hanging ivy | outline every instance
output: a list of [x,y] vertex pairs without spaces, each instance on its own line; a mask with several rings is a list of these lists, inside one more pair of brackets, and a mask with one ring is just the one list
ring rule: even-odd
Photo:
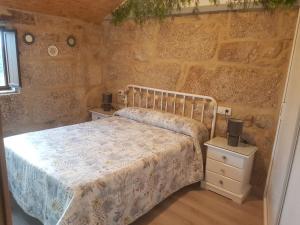
[[[158,18],[160,21],[173,12],[180,12],[182,8],[190,6],[193,4],[194,8],[193,12],[196,14],[198,11],[200,0],[126,0],[114,11],[112,13],[112,20],[114,24],[119,24],[128,18],[133,18],[136,23],[142,24],[150,18]],[[290,7],[294,5],[298,0],[227,0],[227,6],[232,9],[239,8],[245,9],[249,8],[253,6],[261,5],[267,9],[273,9],[281,7]],[[213,5],[218,5],[219,0],[210,0]]]

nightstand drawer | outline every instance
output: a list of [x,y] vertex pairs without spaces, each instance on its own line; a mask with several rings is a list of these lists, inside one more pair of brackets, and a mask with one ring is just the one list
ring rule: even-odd
[[206,176],[206,182],[214,185],[218,187],[226,190],[237,194],[241,194],[243,189],[243,187],[242,183],[239,182],[223,176],[217,174],[209,171],[207,171]]
[[207,170],[211,171],[218,174],[232,179],[237,181],[242,182],[243,180],[243,170],[240,169],[235,167],[230,166],[220,162],[216,161],[212,159],[208,158],[207,160],[207,164],[206,166]]
[[229,165],[239,168],[243,168],[245,160],[241,157],[235,155],[229,152],[227,152],[223,150],[209,146],[208,149],[207,157],[223,163]]

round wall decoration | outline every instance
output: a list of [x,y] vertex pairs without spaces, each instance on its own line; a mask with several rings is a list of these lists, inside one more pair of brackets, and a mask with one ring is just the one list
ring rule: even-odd
[[75,47],[76,45],[76,38],[74,36],[70,35],[71,36],[68,36],[67,40],[67,44],[71,47]]
[[23,39],[24,43],[28,44],[29,45],[33,44],[35,40],[35,36],[34,38],[33,34],[27,32],[23,35]]
[[54,45],[52,45],[48,47],[48,54],[53,57],[57,56],[59,51],[58,52],[58,48]]

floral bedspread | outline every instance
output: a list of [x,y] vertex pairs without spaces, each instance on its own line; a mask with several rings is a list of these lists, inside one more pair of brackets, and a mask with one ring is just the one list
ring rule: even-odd
[[[171,194],[183,187],[202,179],[202,157],[195,157],[194,140],[191,136],[167,129],[140,122],[120,116],[115,116],[110,118],[74,125],[19,135],[5,138],[5,145],[10,189],[15,199],[25,212],[32,216],[37,218],[46,225],[116,225],[129,224],[148,211]],[[207,137],[207,131],[202,129],[203,137]]]

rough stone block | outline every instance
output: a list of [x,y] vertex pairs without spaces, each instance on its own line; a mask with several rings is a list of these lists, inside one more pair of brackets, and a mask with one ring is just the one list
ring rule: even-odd
[[[85,99],[87,108],[91,109],[92,108],[97,108],[101,107],[102,97],[101,93],[103,92],[103,87],[101,86],[97,86],[95,87],[89,88],[86,94],[86,95]],[[112,96],[115,97],[115,96],[116,95]]]
[[278,89],[281,85],[282,80],[284,80],[284,75],[281,71],[273,70],[254,69],[229,66],[219,66],[214,70],[208,69],[202,66],[192,66],[189,70],[183,90],[195,93],[209,95],[215,97],[220,102],[242,104],[254,107],[261,107],[263,108],[270,107],[277,108],[279,96]]
[[15,95],[10,95],[0,96],[0,101],[1,115],[2,123],[4,130],[8,128],[9,127],[17,126],[22,127],[23,124],[27,123],[30,119],[30,108],[27,107],[28,102],[28,98],[23,95],[17,94],[13,94]]
[[91,86],[100,85],[102,82],[102,65],[95,62],[89,65],[88,66],[87,71],[87,75],[88,85]]
[[[106,81],[106,87],[110,90],[116,91],[116,90],[124,88],[129,84],[136,84],[154,87],[158,88],[173,89],[173,91],[176,87],[176,83],[180,75],[181,69],[180,65],[172,63],[157,63],[151,64],[135,63],[128,61],[130,62],[124,63],[112,64],[106,67],[104,74],[104,78]],[[140,75],[143,74],[143,76]]]
[[105,83],[106,89],[110,90],[111,91],[116,91],[121,88],[122,89],[124,89],[127,85],[131,83],[135,83],[135,80],[134,71],[132,67],[132,62],[124,63],[123,62],[115,63],[111,62],[106,65],[105,65],[104,69],[103,78],[105,79]]
[[140,26],[134,23],[134,21],[128,21],[121,24],[123,25],[118,26],[114,26],[109,22],[104,22],[103,25],[103,35],[105,40],[106,40],[110,42],[106,44],[112,44],[119,43],[126,44],[134,42],[136,43],[141,40],[146,41],[154,41],[156,37],[158,24],[157,23],[152,21],[148,22],[143,26]]
[[230,42],[221,44],[218,54],[218,59],[221,61],[239,63],[255,65],[260,66],[273,66],[278,67],[284,65],[286,65],[288,61],[291,48],[291,41],[268,41],[263,42],[249,41],[243,42]]
[[8,9],[2,8],[0,5],[0,20],[5,22],[30,25],[34,25],[35,23],[35,19],[33,15],[32,14],[19,11],[18,10]]
[[[171,90],[175,90],[177,82],[181,73],[181,68],[179,64],[169,63],[155,63],[153,64],[137,64],[135,67],[135,80],[136,84],[158,88]],[[143,74],[144,76],[140,76],[140,74]]]
[[281,15],[280,35],[280,37],[286,39],[293,40],[294,37],[296,24],[298,16],[298,8],[292,8],[290,9],[282,10]]
[[229,36],[232,38],[255,38],[259,39],[268,38],[274,38],[278,36],[279,28],[280,12],[271,12],[267,11],[263,12],[259,11],[248,11],[246,12],[236,12],[231,14],[230,23]]
[[155,53],[155,48],[154,44],[157,31],[157,23],[148,23],[143,28],[131,22],[125,22],[122,26],[109,26],[104,22],[104,44],[106,49],[106,53],[105,57],[109,56],[113,61],[122,60],[133,60],[144,62],[149,60]]
[[28,64],[21,64],[23,88],[28,88],[39,89],[50,88],[58,87],[71,86],[73,81],[74,75],[74,71],[71,64],[67,61],[47,60],[48,61],[40,60],[36,60]]
[[36,25],[38,28],[42,28],[45,32],[49,31],[64,32],[76,32],[80,31],[85,27],[89,25],[89,24],[82,21],[81,20],[71,19],[64,17],[58,17],[49,15],[41,14],[34,14],[34,16],[36,20]]
[[275,119],[273,115],[263,114],[261,115],[259,115],[255,116],[254,120],[254,124],[258,127],[264,129],[269,129],[275,127],[274,124]]
[[80,116],[80,109],[82,100],[76,91],[69,89],[60,90],[48,92],[34,92],[31,94],[32,100],[31,104],[33,117],[32,120],[35,123],[50,123],[56,121],[65,120],[66,118],[73,119],[75,115]]
[[157,49],[157,53],[160,58],[177,59],[185,60],[186,61],[191,60],[195,61],[206,60],[212,59],[215,55],[217,46],[218,32],[218,26],[212,26],[212,27],[208,24],[196,24],[186,23],[178,24],[168,23],[166,24],[162,24],[159,31]]

